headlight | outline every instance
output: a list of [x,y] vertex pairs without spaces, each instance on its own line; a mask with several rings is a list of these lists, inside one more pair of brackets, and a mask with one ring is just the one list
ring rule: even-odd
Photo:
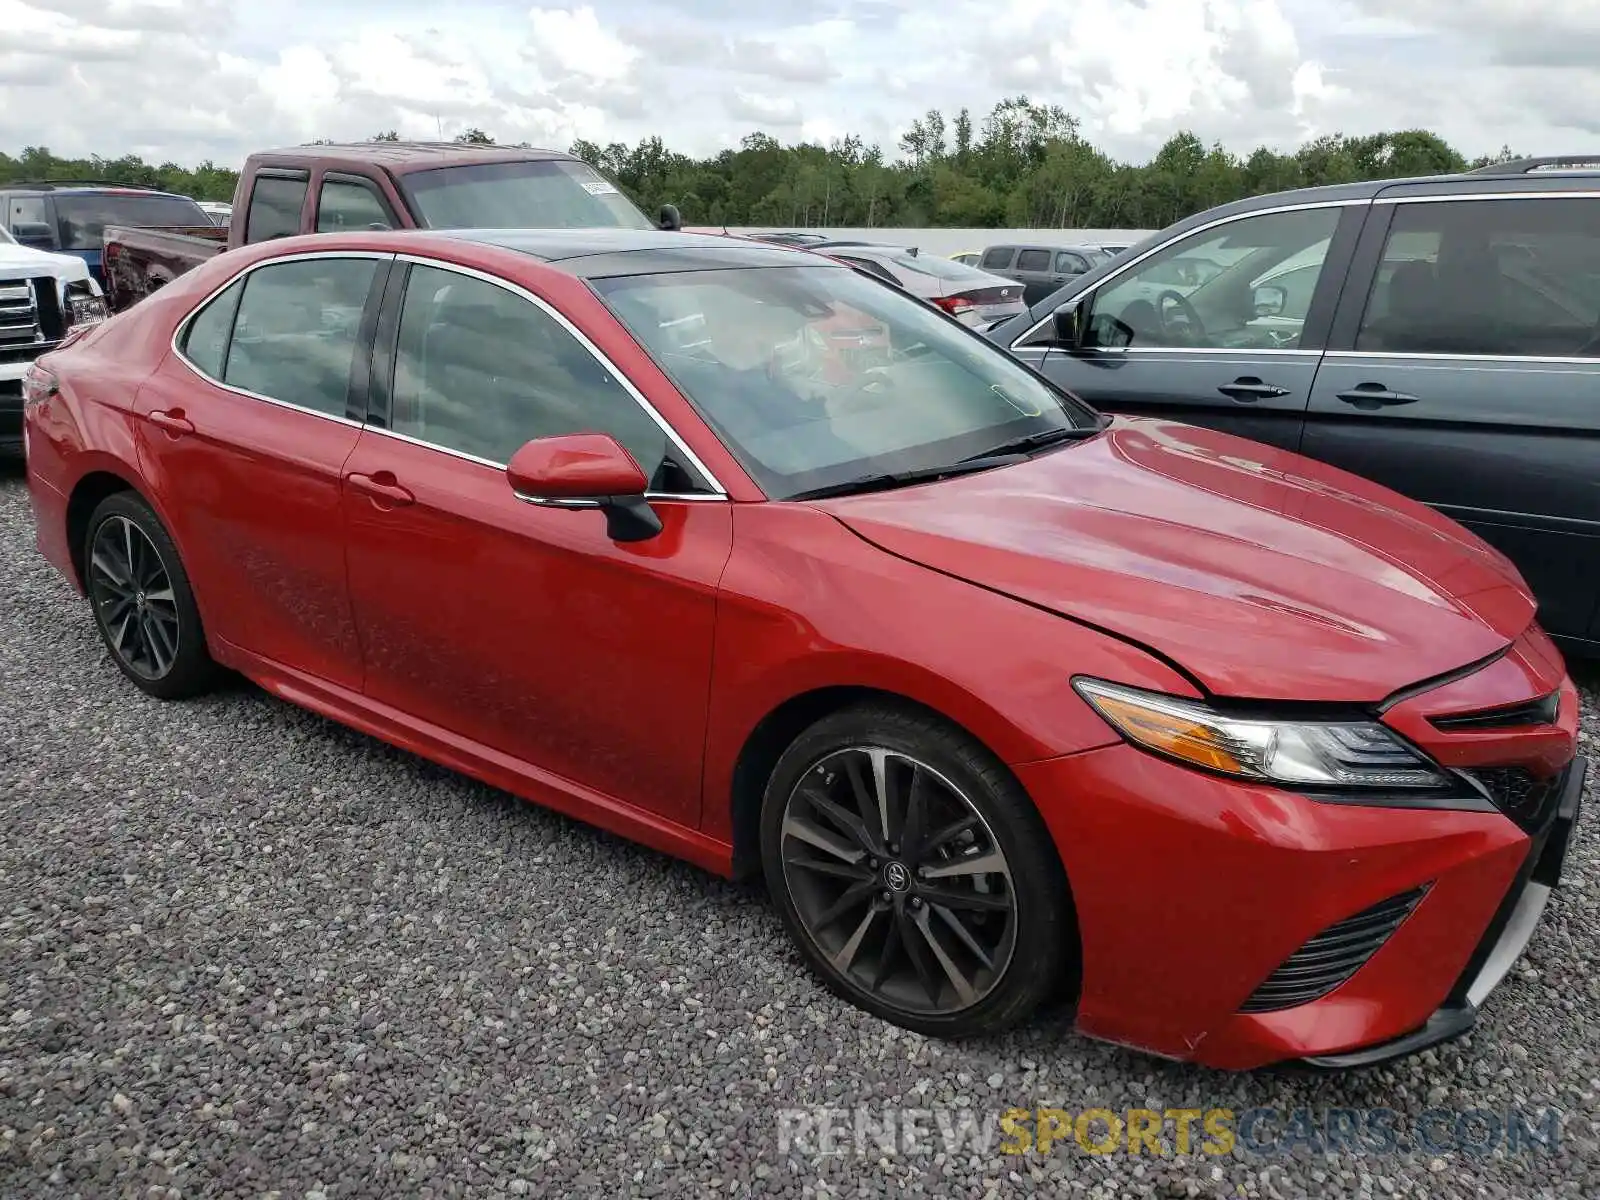
[[1198,702],[1086,678],[1075,679],[1072,686],[1110,724],[1133,743],[1185,763],[1232,776],[1295,787],[1326,789],[1439,789],[1452,787],[1452,781],[1382,725],[1372,721],[1334,721],[1233,716]]
[[108,305],[102,295],[89,294],[79,291],[74,291],[68,294],[69,315],[68,327],[92,325],[102,322],[109,317]]

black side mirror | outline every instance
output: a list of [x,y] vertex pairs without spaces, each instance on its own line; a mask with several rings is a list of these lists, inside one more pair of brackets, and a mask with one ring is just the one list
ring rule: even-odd
[[682,227],[681,215],[675,205],[665,204],[660,207],[658,217],[658,227],[665,231],[680,231]]
[[1073,349],[1078,348],[1080,337],[1081,304],[1077,301],[1070,301],[1056,308],[1052,314],[1052,343],[1063,349]]
[[54,250],[54,237],[50,226],[43,222],[16,222],[11,225],[12,235],[19,244],[38,249]]

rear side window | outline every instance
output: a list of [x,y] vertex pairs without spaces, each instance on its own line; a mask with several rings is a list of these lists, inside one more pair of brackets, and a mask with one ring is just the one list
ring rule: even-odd
[[54,233],[45,199],[39,196],[12,195],[6,202],[6,218],[8,227],[14,234],[19,226],[44,226],[47,232]]
[[373,227],[392,228],[393,221],[383,201],[370,185],[352,181],[326,180],[320,190],[316,227],[316,232],[334,232],[369,229]]
[[301,212],[308,188],[308,178],[303,175],[297,177],[258,175],[252,190],[246,225],[246,242],[251,243],[299,233]]
[[346,416],[351,373],[360,339],[360,323],[380,261],[372,258],[329,257],[289,261],[258,268],[246,276],[222,379],[228,385],[305,409],[333,416]]
[[223,380],[228,347],[240,298],[244,288],[244,281],[237,281],[211,300],[191,321],[184,335],[181,347],[183,353],[200,371],[216,380]]
[[1047,250],[1031,249],[1020,251],[1017,258],[1016,269],[1022,271],[1046,272],[1050,270],[1050,254]]
[[991,270],[1007,268],[1011,262],[1013,254],[1013,249],[1009,247],[991,247],[985,251],[979,264],[981,268]]
[[1600,358],[1600,205],[1589,199],[1508,199],[1396,204],[1383,256],[1370,291],[1356,349],[1378,352],[1540,358]]

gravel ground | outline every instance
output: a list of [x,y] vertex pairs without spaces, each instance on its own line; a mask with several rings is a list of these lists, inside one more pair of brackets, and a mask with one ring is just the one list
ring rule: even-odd
[[[1333,1078],[1287,1070],[1239,1076],[1175,1066],[1044,1027],[992,1043],[954,1047],[898,1031],[831,998],[805,974],[763,896],[519,802],[276,701],[245,685],[202,702],[171,706],[144,699],[108,663],[83,608],[37,554],[19,469],[0,469],[0,1197],[680,1195],[1201,1196],[1594,1196],[1600,1193],[1597,906],[1600,866],[1591,816],[1575,843],[1570,878],[1524,960],[1469,1039],[1385,1069]],[[780,1146],[780,1109],[931,1109],[922,1126],[1010,1107],[1394,1109],[1403,1131],[1428,1107],[1562,1111],[1558,1146],[1479,1156],[1448,1144],[1394,1153],[1091,1155],[1071,1143],[1024,1156],[926,1137],[907,1155],[846,1135],[825,1155],[816,1141]],[[1600,671],[1585,672],[1587,748],[1600,751]]]

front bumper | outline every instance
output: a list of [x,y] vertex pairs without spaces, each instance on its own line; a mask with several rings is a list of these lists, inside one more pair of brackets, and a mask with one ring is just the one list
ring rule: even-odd
[[1588,761],[1580,756],[1570,766],[1556,811],[1534,836],[1523,866],[1445,1003],[1431,1015],[1424,1025],[1398,1038],[1336,1054],[1309,1056],[1301,1061],[1315,1067],[1338,1070],[1371,1066],[1413,1054],[1466,1033],[1475,1023],[1482,1005],[1518,960],[1531,939],[1553,891],[1560,885],[1566,855],[1579,815],[1587,775]]
[[[1586,765],[1576,761],[1540,829],[1529,832],[1498,811],[1400,808],[1321,802],[1277,789],[1203,774],[1127,746],[1116,745],[1014,768],[1044,817],[1071,883],[1082,951],[1081,986],[1074,1018],[1081,1033],[1163,1057],[1232,1070],[1309,1060],[1328,1067],[1400,1056],[1460,1032],[1526,944],[1574,823]],[[1308,1002],[1264,1012],[1247,1003],[1260,986],[1316,935],[1370,907],[1418,890],[1425,893],[1395,930],[1342,984]]]

